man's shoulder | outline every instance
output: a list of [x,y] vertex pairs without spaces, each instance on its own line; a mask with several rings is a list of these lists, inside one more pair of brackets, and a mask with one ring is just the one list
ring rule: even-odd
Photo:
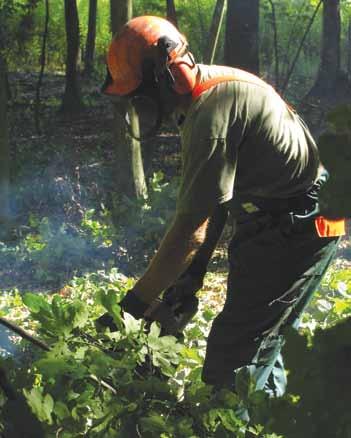
[[272,89],[270,85],[262,79],[255,75],[247,71],[237,68],[221,65],[211,65],[197,64],[198,70],[198,82],[201,83],[214,78],[223,76],[224,77],[231,77],[234,82],[257,85],[261,87]]

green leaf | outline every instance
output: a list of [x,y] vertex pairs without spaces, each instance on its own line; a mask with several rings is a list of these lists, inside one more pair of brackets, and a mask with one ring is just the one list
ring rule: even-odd
[[29,308],[31,312],[35,313],[39,313],[41,310],[45,310],[50,311],[50,306],[48,302],[41,296],[36,294],[30,293],[26,293],[23,298],[23,303]]
[[136,319],[131,315],[127,313],[125,313],[123,318],[126,332],[127,335],[140,332],[141,330],[142,320],[138,320]]
[[238,431],[238,430],[243,424],[242,420],[240,419],[235,415],[233,410],[229,409],[219,409],[218,411],[218,415],[224,428],[229,431],[234,432]]
[[58,402],[55,402],[53,413],[57,416],[59,420],[63,420],[70,417],[71,415],[69,410],[66,404],[60,401],[56,401]]
[[154,321],[151,325],[150,330],[148,337],[149,338],[159,338],[161,330],[157,323],[155,322]]
[[203,311],[202,316],[206,322],[211,322],[209,321],[213,320],[216,315],[216,311],[215,313],[212,309],[209,308],[207,308]]
[[45,375],[45,377],[50,378],[54,378],[60,375],[60,376],[67,375],[84,376],[86,368],[82,366],[77,363],[69,363],[66,358],[54,358],[48,357],[50,358],[45,358],[38,360],[35,364],[41,374]]
[[340,316],[342,314],[347,310],[351,312],[351,300],[345,299],[341,299],[337,298],[335,299],[334,300],[334,310],[336,314]]
[[80,301],[74,301],[69,307],[69,317],[72,322],[73,328],[83,327],[86,323],[88,321],[89,315],[88,309],[86,304]]
[[121,310],[118,304],[118,297],[115,290],[108,290],[107,293],[103,290],[99,290],[96,298],[97,302],[101,304],[108,312],[112,317],[119,330],[124,330],[124,325],[121,316]]
[[41,421],[46,422],[49,424],[53,424],[52,416],[54,405],[54,401],[50,394],[43,395],[43,391],[42,388],[38,388],[34,387],[29,391],[25,389],[23,391],[28,403],[31,408],[33,412],[38,418]]
[[155,435],[152,436],[158,436],[155,434],[159,434],[163,432],[169,432],[169,429],[166,423],[164,418],[160,415],[154,414],[149,415],[151,416],[144,417],[140,419],[140,425],[143,432],[151,432]]

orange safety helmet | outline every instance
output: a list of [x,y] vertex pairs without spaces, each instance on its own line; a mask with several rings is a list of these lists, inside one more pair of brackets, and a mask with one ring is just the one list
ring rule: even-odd
[[171,82],[172,88],[179,94],[186,94],[192,91],[196,82],[196,65],[191,54],[187,50],[188,45],[185,37],[168,21],[162,18],[153,16],[141,16],[128,21],[114,37],[110,45],[107,57],[107,65],[111,79],[105,86],[103,92],[110,95],[125,96],[133,92],[143,83],[143,65],[146,60],[152,60],[154,65],[154,73],[156,81],[166,74]]

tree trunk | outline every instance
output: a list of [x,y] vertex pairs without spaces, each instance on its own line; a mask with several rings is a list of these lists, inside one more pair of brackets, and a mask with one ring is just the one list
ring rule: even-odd
[[[141,198],[147,196],[147,189],[144,171],[140,142],[132,138],[127,132],[125,125],[122,121],[116,110],[114,111],[114,139],[116,147],[116,184],[117,200],[120,195],[125,195],[131,198]],[[117,32],[124,23],[132,18],[132,0],[110,0],[111,28],[113,34]],[[128,112],[128,116],[133,126],[138,126],[139,121],[135,112],[131,105],[127,105],[124,110]]]
[[349,18],[348,29],[348,39],[347,56],[347,70],[349,81],[351,78],[351,17]]
[[0,51],[0,239],[6,239],[9,232],[8,226],[10,222],[10,150],[8,133],[7,112],[7,97],[6,70],[6,63]]
[[340,29],[341,25],[340,12],[340,0],[323,0],[323,25],[321,51],[321,60],[316,82],[311,91],[310,95],[316,96],[334,93],[340,74]]
[[89,0],[89,10],[88,29],[86,43],[84,74],[84,75],[89,77],[93,73],[94,67],[94,57],[95,47],[96,31],[97,9],[97,0]]
[[204,61],[208,64],[212,64],[213,62],[217,46],[222,23],[224,14],[225,4],[225,0],[217,0],[216,3],[212,19],[209,35],[208,41],[208,45],[205,54]]
[[323,0],[319,0],[317,4],[314,12],[310,19],[305,31],[303,35],[292,62],[288,69],[287,73],[281,88],[280,91],[283,97],[286,90],[296,65],[302,49],[308,34],[313,24]]
[[225,63],[228,65],[241,68],[255,74],[259,74],[259,60],[258,41],[259,19],[259,0],[228,0],[225,40]]
[[133,12],[132,14],[133,6],[132,0],[110,0],[110,8],[111,26],[111,30],[114,35],[120,28],[123,25],[132,18]]
[[178,28],[178,26],[176,10],[174,2],[174,0],[166,0],[167,6],[167,19],[171,22]]
[[79,20],[76,0],[64,0],[65,10],[66,42],[67,40],[66,69],[66,81],[64,94],[61,108],[64,113],[75,113],[80,111],[83,107],[78,80],[78,66],[77,68],[79,51]]
[[[197,19],[200,32],[199,42],[198,42],[202,57],[204,56],[205,52],[206,43],[207,37],[207,30],[203,17],[203,12],[200,2],[199,4],[199,0],[195,0],[196,4],[197,14]],[[202,62],[201,58],[198,62]]]

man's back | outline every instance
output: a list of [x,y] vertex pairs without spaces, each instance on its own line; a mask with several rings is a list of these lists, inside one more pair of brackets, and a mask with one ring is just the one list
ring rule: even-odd
[[[226,178],[235,181],[234,190],[241,194],[247,194],[267,198],[288,198],[301,194],[311,187],[317,176],[319,162],[317,148],[308,130],[300,119],[271,87],[259,78],[246,72],[228,67],[199,65],[199,83],[204,83],[214,77],[233,76],[234,80],[221,83],[203,92],[191,105],[182,128],[183,159],[189,169],[183,174],[186,179],[187,173],[194,175],[197,171],[202,145],[212,141],[222,142],[220,154],[225,156],[223,160],[235,162],[235,166],[230,169],[227,175],[220,176],[217,168],[214,172],[214,178]],[[207,152],[208,160],[206,166],[208,184],[211,184],[212,154]],[[218,160],[215,160],[214,167],[218,168]]]

